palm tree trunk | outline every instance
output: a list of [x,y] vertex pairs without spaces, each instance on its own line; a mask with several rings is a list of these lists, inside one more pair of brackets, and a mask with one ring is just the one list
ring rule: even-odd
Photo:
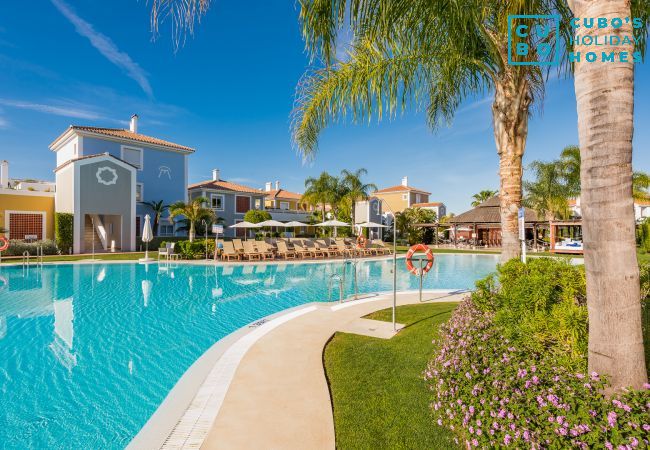
[[[577,104],[579,140],[581,155],[581,198],[589,325],[588,363],[590,371],[608,375],[611,382],[610,392],[630,386],[638,389],[647,381],[642,333],[639,276],[635,242],[635,224],[632,193],[632,149],[634,93],[634,69],[633,62],[619,62],[618,52],[627,51],[631,60],[634,46],[599,47],[597,53],[614,51],[617,55],[616,62],[584,62],[585,54],[594,49],[575,45],[574,52],[581,52],[582,62],[575,64],[575,88]],[[603,0],[599,1],[569,1],[575,17],[631,17],[629,0]],[[594,27],[590,29],[581,28],[581,33],[595,36],[615,33],[620,36],[632,36],[632,25],[623,21],[623,26],[617,30]]]
[[528,83],[524,81],[518,84],[513,81],[511,74],[507,73],[495,82],[495,98],[492,106],[494,133],[497,150],[499,157],[501,229],[502,241],[501,261],[504,262],[520,256],[520,245],[518,239],[518,210],[521,205],[522,193],[522,176],[523,172],[522,159],[525,148],[529,110],[532,99],[528,90]]
[[195,233],[195,224],[193,220],[190,220],[190,224],[189,235],[188,237],[190,242],[192,242],[194,241]]

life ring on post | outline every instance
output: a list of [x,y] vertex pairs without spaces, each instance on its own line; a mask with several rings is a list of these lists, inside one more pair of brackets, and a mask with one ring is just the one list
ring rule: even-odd
[[367,241],[367,240],[363,235],[359,235],[357,238],[357,244],[358,248],[365,248]]
[[2,236],[4,237],[0,237],[0,252],[2,252],[8,249],[9,247],[9,241],[6,237]]
[[[432,252],[430,248],[424,244],[416,244],[410,247],[406,255],[406,265],[407,269],[410,273],[414,275],[419,276],[423,275],[430,271],[433,265],[434,261],[434,257]],[[413,262],[413,255],[418,252],[422,252],[426,255],[427,263],[422,269],[422,273],[420,273],[420,268],[414,267]]]

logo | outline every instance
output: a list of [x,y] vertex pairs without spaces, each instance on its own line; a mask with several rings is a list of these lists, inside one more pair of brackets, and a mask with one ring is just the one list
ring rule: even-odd
[[509,15],[508,20],[508,64],[515,66],[531,65],[546,66],[558,65],[560,61],[560,43],[558,39],[560,32],[560,16],[556,15]]
[[117,173],[114,168],[109,167],[106,166],[97,168],[96,176],[98,183],[105,185],[112,185],[116,184],[118,177]]
[[167,166],[159,166],[158,171],[159,169],[159,173],[158,178],[160,178],[164,175],[166,175],[170,181],[171,179],[171,169]]

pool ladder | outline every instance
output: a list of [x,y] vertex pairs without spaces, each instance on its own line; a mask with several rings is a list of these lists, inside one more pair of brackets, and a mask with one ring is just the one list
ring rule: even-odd
[[357,269],[357,265],[358,261],[355,259],[346,259],[343,263],[343,268],[342,275],[335,273],[330,275],[328,283],[328,297],[331,302],[332,298],[333,283],[337,282],[339,287],[339,301],[341,304],[344,300],[344,289],[347,270],[347,265],[350,264],[352,265],[354,274],[354,300],[358,299],[358,288]]
[[[43,248],[42,246],[38,246],[36,250],[36,263],[39,267],[43,265]],[[31,256],[29,252],[27,250],[22,253],[22,266],[25,267],[29,267],[30,265],[30,260]]]
[[337,273],[335,273],[330,275],[328,285],[328,298],[330,302],[332,299],[332,288],[334,282],[338,282],[339,290],[339,302],[342,303],[344,294],[344,278]]

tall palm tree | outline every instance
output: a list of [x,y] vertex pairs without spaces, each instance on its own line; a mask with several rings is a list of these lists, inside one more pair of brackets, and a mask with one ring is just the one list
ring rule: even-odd
[[535,181],[524,181],[524,187],[526,194],[524,200],[525,205],[535,210],[539,217],[543,217],[547,221],[559,219],[563,219],[569,216],[568,200],[571,195],[571,192],[566,181],[563,166],[560,161],[543,162],[541,161],[534,161],[528,166],[535,174]]
[[[501,221],[503,237],[502,260],[519,256],[517,211],[521,203],[522,158],[526,142],[531,104],[543,96],[543,77],[540,67],[529,65],[516,66],[508,63],[508,15],[513,14],[542,14],[550,12],[546,1],[461,0],[452,2],[417,0],[406,2],[371,0],[300,0],[300,17],[307,48],[313,58],[321,58],[325,66],[306,75],[298,86],[292,126],[294,143],[305,157],[312,157],[317,150],[319,133],[337,118],[349,115],[355,120],[369,120],[375,114],[379,120],[385,115],[393,116],[411,106],[421,110],[426,102],[427,121],[434,128],[451,119],[463,100],[493,90],[492,114],[495,140],[500,162],[500,180]],[[352,42],[344,60],[336,59],[338,32],[342,28],[350,28]]]
[[344,169],[341,173],[341,184],[346,191],[344,196],[345,200],[349,202],[351,206],[351,226],[354,231],[355,219],[355,208],[356,202],[367,199],[372,191],[376,191],[378,189],[376,185],[372,183],[364,183],[361,179],[367,172],[366,168],[361,168],[353,172]]
[[648,190],[650,187],[650,175],[644,172],[634,171],[632,178],[632,188],[633,198],[636,200],[646,200],[650,199],[650,194]]
[[498,192],[499,191],[491,190],[481,190],[480,192],[473,195],[472,198],[474,199],[471,204],[472,207],[475,207],[487,200],[495,196]]
[[325,217],[326,207],[328,204],[333,207],[335,204],[339,195],[338,190],[339,188],[337,179],[326,172],[322,172],[318,178],[310,177],[305,180],[305,192],[304,192],[301,200],[308,204],[316,207],[320,207],[322,215],[322,220],[325,221]]
[[188,237],[190,242],[193,242],[196,234],[196,222],[197,222],[203,219],[208,220],[214,220],[214,214],[213,210],[204,206],[208,203],[208,199],[203,197],[197,197],[186,203],[182,201],[176,202],[169,206],[170,216],[173,219],[182,216],[187,220],[189,226]]
[[143,202],[143,204],[147,206],[152,210],[154,214],[153,219],[153,233],[155,237],[158,229],[158,225],[163,213],[170,207],[164,204],[162,200],[159,201]]
[[[569,51],[580,52],[582,59],[573,65],[578,118],[578,130],[581,158],[581,202],[589,323],[588,364],[589,370],[608,375],[613,390],[629,386],[640,388],[647,380],[642,332],[639,275],[635,241],[635,225],[632,190],[632,159],[634,88],[634,64],[631,57],[635,50],[643,53],[648,22],[647,0],[567,0],[573,16],[580,18],[616,17],[621,18],[636,17],[645,20],[644,27],[633,29],[632,22],[622,21],[622,26],[615,32],[620,36],[634,36],[641,38],[637,48],[624,42],[617,46],[599,46],[597,54],[613,52],[617,55],[615,62],[587,62],[584,56],[594,48],[584,45],[582,40],[569,44]],[[601,42],[612,33],[611,28],[581,28],[581,34],[591,36]],[[617,56],[628,51],[629,58],[624,62]]]

